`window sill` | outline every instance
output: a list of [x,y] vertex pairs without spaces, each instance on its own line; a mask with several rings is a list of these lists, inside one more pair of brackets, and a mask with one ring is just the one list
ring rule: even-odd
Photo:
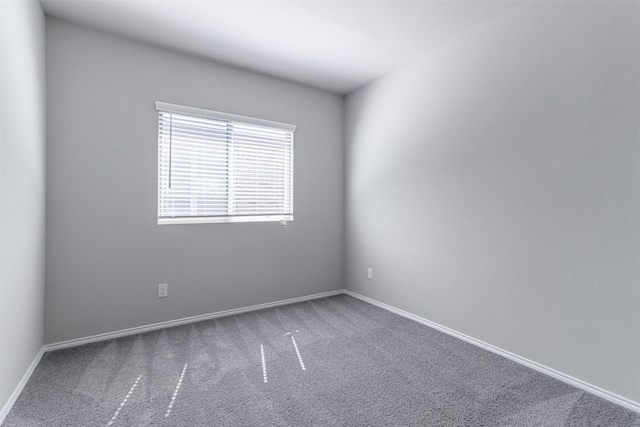
[[272,222],[289,221],[293,221],[293,215],[259,215],[257,216],[241,216],[219,217],[166,217],[158,218],[158,225],[187,224],[220,223],[258,222]]

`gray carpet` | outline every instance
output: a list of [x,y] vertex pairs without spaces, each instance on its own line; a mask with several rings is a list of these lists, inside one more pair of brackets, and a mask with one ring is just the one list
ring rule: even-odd
[[346,295],[233,316],[47,353],[6,419],[4,426],[392,426],[640,426],[640,415],[496,355]]

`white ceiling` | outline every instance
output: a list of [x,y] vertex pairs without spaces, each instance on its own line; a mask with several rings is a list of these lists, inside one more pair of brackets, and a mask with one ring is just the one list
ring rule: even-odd
[[353,0],[349,1],[307,0],[289,1],[267,0],[258,1],[172,0],[40,0],[46,14],[138,40],[207,58],[219,62],[305,84],[341,94],[346,94],[378,78],[408,61],[492,19],[518,5],[521,1],[453,1]]

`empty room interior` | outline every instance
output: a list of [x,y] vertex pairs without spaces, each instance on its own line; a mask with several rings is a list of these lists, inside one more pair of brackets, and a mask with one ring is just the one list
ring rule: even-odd
[[640,426],[640,1],[312,1],[0,0],[0,424],[8,426],[377,425]]

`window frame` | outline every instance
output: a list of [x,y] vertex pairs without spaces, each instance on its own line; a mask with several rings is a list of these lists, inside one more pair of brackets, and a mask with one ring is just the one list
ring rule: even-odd
[[[157,191],[157,225],[182,224],[222,223],[245,222],[272,222],[293,221],[294,195],[294,133],[297,126],[285,123],[233,114],[157,101],[155,104],[157,112],[158,138],[157,142],[158,156],[157,172],[158,176]],[[244,125],[254,125],[269,128],[280,131],[290,132],[290,166],[285,173],[286,178],[290,173],[290,180],[286,186],[290,189],[289,194],[291,213],[244,215],[201,215],[179,216],[161,216],[162,210],[162,191],[163,191],[161,174],[162,166],[162,132],[160,124],[162,119],[162,113],[177,114],[185,116],[223,121]],[[227,203],[231,203],[232,197],[231,192],[227,197]],[[229,181],[230,172],[226,176]]]

